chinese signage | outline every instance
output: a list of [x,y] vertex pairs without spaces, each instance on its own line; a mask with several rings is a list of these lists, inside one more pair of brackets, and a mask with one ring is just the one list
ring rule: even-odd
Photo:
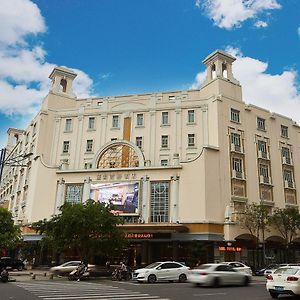
[[152,233],[142,232],[140,233],[126,233],[125,236],[126,238],[131,239],[170,239],[171,237],[171,233]]
[[242,250],[242,248],[241,247],[227,246],[219,246],[219,251],[222,252],[226,251],[237,252],[241,252]]
[[98,174],[96,179],[100,181],[118,180],[135,180],[136,178],[136,174],[134,173],[123,173],[125,174],[119,173],[114,173],[106,174],[108,173],[104,173],[102,174]]

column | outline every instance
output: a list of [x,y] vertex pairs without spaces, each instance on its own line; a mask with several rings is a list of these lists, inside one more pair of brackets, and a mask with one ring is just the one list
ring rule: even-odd
[[171,223],[175,223],[179,221],[178,218],[178,208],[179,190],[179,178],[181,178],[177,175],[173,175],[175,176],[171,176],[171,189],[170,193],[171,197],[170,201],[171,205],[170,210],[170,219]]
[[73,146],[71,141],[71,146],[72,148],[75,147],[75,158],[74,165],[70,167],[73,169],[73,168],[82,169],[83,167],[81,164],[80,156],[82,145],[83,144],[85,148],[86,143],[87,142],[82,140],[83,121],[83,116],[79,114],[78,118],[77,131],[77,135],[76,144],[74,145]]
[[[156,126],[157,128],[156,119],[156,112],[154,111],[150,111],[150,119],[149,134],[150,138],[149,145],[149,158],[151,162],[151,166],[155,165],[156,158],[155,155],[158,151],[156,148]],[[160,147],[159,145],[158,147]]]
[[150,203],[150,186],[149,177],[146,175],[142,177],[142,204],[141,213],[142,221],[145,223],[149,223],[149,219]]
[[107,121],[108,117],[107,114],[103,114],[102,116],[101,114],[101,118],[100,135],[100,149],[106,142],[107,126]]
[[[57,164],[56,160],[57,158],[57,154],[59,150],[59,146],[62,152],[62,145],[59,145],[59,143],[56,143],[56,146],[51,149],[51,160],[50,164],[52,165],[56,165]],[[61,118],[59,117],[60,118],[55,118],[55,127],[53,141],[57,141],[59,140],[59,136],[60,128]],[[53,143],[53,147],[54,146],[55,143]]]
[[65,185],[65,181],[62,177],[58,182],[57,180],[57,186],[56,197],[54,210],[54,214],[58,214],[59,213],[59,209],[64,203],[64,197]]
[[92,178],[88,177],[84,179],[83,192],[82,199],[82,203],[85,203],[89,198],[90,200],[90,195],[91,183],[91,179]]
[[203,136],[203,145],[205,146],[209,145],[209,141],[208,126],[208,115],[207,117],[208,112],[208,108],[207,106],[203,106],[201,109],[202,113],[202,120]]

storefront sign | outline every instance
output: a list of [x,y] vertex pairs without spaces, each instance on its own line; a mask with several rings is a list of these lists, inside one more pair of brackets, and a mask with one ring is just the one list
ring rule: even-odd
[[241,252],[242,250],[242,248],[241,247],[225,246],[219,246],[219,251],[222,252],[226,251],[237,252]]
[[143,233],[126,233],[125,236],[126,238],[131,239],[169,239],[171,238],[171,234],[169,233],[145,233],[141,232]]
[[98,174],[96,180],[99,181],[103,181],[120,180],[135,180],[137,176],[136,177],[136,173],[117,173],[112,173],[106,174],[108,173],[101,173],[103,174]]

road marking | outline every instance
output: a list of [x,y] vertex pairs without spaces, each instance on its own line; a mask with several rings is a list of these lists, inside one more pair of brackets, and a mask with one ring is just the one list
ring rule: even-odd
[[192,295],[195,297],[208,296],[214,296],[223,295],[227,295],[227,293],[207,293],[205,294],[196,294]]

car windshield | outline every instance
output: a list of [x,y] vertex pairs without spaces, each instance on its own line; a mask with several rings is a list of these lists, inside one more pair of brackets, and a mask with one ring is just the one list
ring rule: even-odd
[[294,275],[299,271],[299,268],[285,268],[283,267],[278,269],[273,273],[275,274],[279,274]]
[[152,269],[160,265],[162,263],[155,262],[157,263],[153,263],[143,268],[148,269]]

